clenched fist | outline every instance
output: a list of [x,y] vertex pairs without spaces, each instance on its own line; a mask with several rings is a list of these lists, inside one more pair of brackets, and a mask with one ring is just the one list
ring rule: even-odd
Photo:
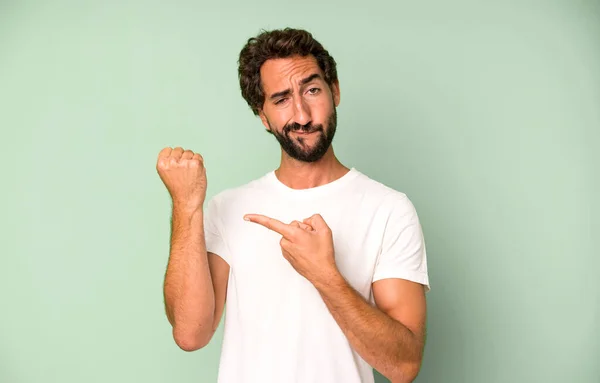
[[190,150],[185,150],[180,147],[173,148],[167,147],[160,151],[156,166],[158,174],[169,192],[173,201],[173,204],[188,210],[196,210],[202,208],[206,196],[207,184],[206,173],[202,156]]

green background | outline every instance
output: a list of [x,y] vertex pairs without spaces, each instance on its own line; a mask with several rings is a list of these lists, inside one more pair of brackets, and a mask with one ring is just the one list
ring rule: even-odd
[[280,148],[241,99],[237,81],[236,58],[246,39],[263,29],[289,26],[309,28],[338,61],[342,98],[334,149],[343,163],[408,194],[418,209],[426,235],[432,291],[429,295],[428,344],[419,383],[555,382],[600,383],[600,315],[598,229],[600,98],[600,1],[327,1],[286,2],[266,0],[230,2],[156,1],[0,1],[0,122],[2,142],[2,197],[0,265],[0,382],[216,382],[222,327],[207,348],[188,354],[175,346],[163,309],[162,282],[168,256],[170,199],[154,168],[160,148],[179,145],[204,154],[209,178],[209,196],[262,175],[278,165]]

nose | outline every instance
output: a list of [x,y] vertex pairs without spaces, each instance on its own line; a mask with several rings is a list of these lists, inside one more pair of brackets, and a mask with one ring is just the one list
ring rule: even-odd
[[312,120],[311,116],[310,109],[303,98],[299,98],[299,99],[295,101],[294,110],[294,122],[300,125],[305,125],[309,124]]

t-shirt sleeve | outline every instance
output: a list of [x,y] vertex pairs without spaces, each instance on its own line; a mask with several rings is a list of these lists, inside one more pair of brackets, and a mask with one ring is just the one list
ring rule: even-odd
[[206,248],[207,252],[213,253],[224,259],[227,263],[231,265],[230,255],[228,249],[224,236],[222,222],[219,210],[218,199],[214,197],[208,202],[204,212],[204,227]]
[[388,217],[385,227],[381,248],[374,271],[373,281],[389,278],[400,278],[419,283],[425,286],[426,291],[430,290],[427,266],[426,248],[422,228],[415,207],[406,195],[392,198]]

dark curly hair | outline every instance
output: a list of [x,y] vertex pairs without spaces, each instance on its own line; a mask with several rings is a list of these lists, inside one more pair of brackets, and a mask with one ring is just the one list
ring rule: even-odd
[[324,75],[324,79],[329,86],[338,81],[337,75],[336,62],[317,40],[313,38],[312,34],[304,30],[291,28],[287,28],[269,31],[263,31],[255,37],[250,38],[240,52],[238,64],[238,74],[242,95],[256,116],[264,103],[265,98],[260,75],[260,68],[267,60],[277,58],[285,58],[297,55],[304,56],[313,55]]

